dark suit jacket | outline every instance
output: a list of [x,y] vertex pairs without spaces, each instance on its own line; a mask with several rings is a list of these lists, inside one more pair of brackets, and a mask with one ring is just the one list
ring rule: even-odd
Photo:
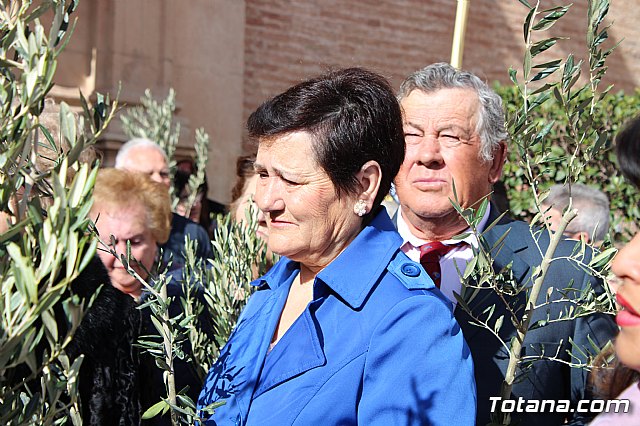
[[[595,351],[587,339],[591,338],[600,347],[616,335],[617,328],[611,315],[598,314],[581,318],[553,323],[528,331],[522,350],[524,356],[539,355],[544,345],[544,354],[555,356],[564,361],[584,361],[586,357],[578,348],[585,348],[591,352]],[[490,419],[491,397],[499,396],[509,360],[508,354],[494,335],[487,330],[470,323],[470,316],[458,305],[455,314],[473,356],[478,396],[477,405],[477,425],[486,425]],[[500,271],[510,264],[514,279],[519,286],[531,287],[533,270],[541,265],[543,255],[549,244],[548,234],[546,230],[539,233],[538,248],[527,223],[504,217],[483,235],[490,248],[507,233],[498,250],[493,252],[494,271]],[[545,360],[533,362],[527,369],[517,371],[517,378],[512,390],[512,398],[517,401],[520,396],[526,400],[539,399],[571,400],[571,409],[575,409],[578,400],[591,397],[587,384],[587,374],[584,369],[573,368],[562,362]],[[539,304],[550,288],[561,289],[569,287],[580,290],[590,285],[599,293],[603,292],[602,282],[586,273],[571,260],[557,260],[552,262],[539,296]],[[491,323],[504,314],[504,321],[499,334],[507,344],[516,333],[504,304],[493,290],[481,290],[469,304],[474,314],[481,314],[488,306],[495,305]],[[572,424],[583,424],[590,420],[577,413],[514,413],[512,414],[513,424],[528,425],[561,425],[567,416]],[[568,308],[568,303],[556,303],[535,311],[531,324],[547,317],[557,318],[563,310]],[[554,257],[570,256],[577,241],[563,240],[556,250]],[[508,299],[509,303],[524,309],[527,293],[522,291],[518,296]],[[493,204],[487,228],[500,216]],[[554,300],[561,296],[554,291]],[[578,356],[577,360],[568,353]]]
[[184,253],[185,247],[185,237],[188,236],[192,240],[197,241],[196,253],[196,257],[204,260],[213,258],[213,253],[210,240],[207,232],[203,227],[189,219],[175,213],[172,213],[171,231],[168,241],[161,247],[163,251],[163,261],[166,263],[172,260],[171,267],[172,271],[182,268],[185,263],[185,257]]

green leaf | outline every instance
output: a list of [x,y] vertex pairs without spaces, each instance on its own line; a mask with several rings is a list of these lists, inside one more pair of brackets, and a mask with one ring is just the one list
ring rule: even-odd
[[501,315],[496,321],[494,325],[494,330],[496,334],[498,334],[502,326],[504,318],[504,315]]
[[[548,90],[556,86],[555,82],[554,84],[545,84],[531,93],[531,95],[534,95]],[[532,78],[532,81],[535,81],[535,76],[533,80]]]
[[[545,68],[541,71],[536,74],[531,80],[532,81],[536,81],[541,80],[556,72],[560,67],[559,63],[558,65],[553,65]],[[545,85],[545,90],[551,87],[553,85]],[[537,89],[536,93],[540,91],[541,91],[541,89]],[[536,68],[538,67],[533,67]]]
[[530,9],[525,19],[523,29],[524,40],[526,41],[529,39],[529,35],[532,22],[534,17],[536,13],[537,7],[533,8],[527,4],[525,4],[526,6],[530,8]]
[[45,328],[51,337],[52,341],[58,341],[58,332],[57,323],[53,315],[50,310],[46,310],[41,313],[40,317]]
[[31,98],[35,89],[38,77],[36,70],[35,69],[33,70],[27,71],[25,75],[26,87],[26,93],[28,98]]
[[76,131],[77,127],[76,124],[75,117],[73,113],[65,102],[60,102],[60,112],[59,116],[61,137],[67,140],[70,147],[76,146],[76,138],[77,140]]
[[607,264],[607,263],[611,261],[618,251],[614,246],[603,251],[594,257],[589,264],[590,267],[595,268],[600,268]]
[[75,267],[78,254],[78,234],[74,232],[68,234],[66,253],[66,274],[67,278],[71,278],[75,272]]
[[525,53],[523,65],[523,79],[528,80],[531,70],[532,66],[531,63],[532,59],[532,55],[531,50],[526,50]]
[[517,71],[511,67],[510,67],[508,72],[509,74],[510,80],[516,85],[518,85],[517,76]]
[[87,164],[83,164],[80,168],[74,177],[68,196],[68,201],[69,207],[74,208],[78,207],[82,199],[83,195],[87,192],[85,188],[85,184],[87,179],[89,168]]
[[23,257],[18,245],[14,243],[10,243],[7,247],[7,251],[12,261],[11,266],[14,272],[14,276],[16,277],[16,285],[22,294],[32,303],[36,303],[37,299],[37,283],[31,263],[31,260],[24,256]]
[[143,413],[142,418],[143,419],[145,420],[150,419],[154,417],[160,413],[160,412],[169,408],[170,408],[169,404],[163,400],[161,400],[149,408]]
[[565,15],[571,6],[560,6],[545,10],[541,13],[547,13],[538,23],[533,26],[533,31],[543,31],[548,29],[556,23],[558,19]]
[[533,44],[530,50],[532,58],[539,54],[547,50],[556,44],[558,40],[566,39],[566,37],[553,37],[541,40]]

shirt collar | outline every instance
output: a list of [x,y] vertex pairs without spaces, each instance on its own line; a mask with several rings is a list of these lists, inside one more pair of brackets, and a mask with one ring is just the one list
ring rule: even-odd
[[[412,234],[402,214],[402,208],[400,205],[397,215],[397,222],[398,232],[402,238],[404,243],[408,243],[417,248],[429,242],[421,239]],[[456,244],[461,242],[465,242],[470,245],[477,248],[478,246],[478,240],[476,235],[471,230],[471,228],[468,228],[460,234],[469,233],[465,238],[460,240],[452,239],[441,241],[443,244],[448,245]],[[488,203],[486,211],[477,227],[477,232],[482,233],[489,219],[491,207],[491,203]]]
[[[402,241],[384,208],[382,208],[376,216],[337,257],[316,276],[316,282],[320,281],[330,288],[343,300],[354,309],[360,308],[373,286],[378,280],[401,245]],[[272,289],[276,288],[285,283],[292,273],[297,273],[300,264],[284,257],[266,274],[251,284],[256,285],[266,285]]]

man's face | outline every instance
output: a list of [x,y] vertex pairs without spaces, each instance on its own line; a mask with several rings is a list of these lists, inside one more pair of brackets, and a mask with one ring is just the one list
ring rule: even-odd
[[170,187],[170,177],[168,165],[163,154],[156,149],[147,147],[135,147],[128,151],[127,155],[123,164],[123,168],[132,171],[144,173],[150,176],[152,180],[163,184]]
[[395,180],[396,190],[402,207],[403,217],[418,230],[427,222],[450,224],[455,235],[464,222],[452,205],[454,197],[453,187],[454,181],[459,204],[464,207],[469,207],[491,192],[492,186],[500,177],[505,153],[504,146],[496,150],[493,161],[484,161],[479,156],[481,141],[476,129],[480,105],[476,93],[471,89],[443,89],[430,93],[415,90],[402,100],[406,153],[404,161]]

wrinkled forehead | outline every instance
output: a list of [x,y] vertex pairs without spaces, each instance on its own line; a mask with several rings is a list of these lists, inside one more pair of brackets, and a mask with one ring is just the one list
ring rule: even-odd
[[427,92],[416,88],[401,100],[401,104],[404,124],[424,125],[428,123],[436,126],[451,125],[461,126],[475,130],[481,116],[480,111],[481,107],[477,93],[471,89],[461,88],[445,88]]

